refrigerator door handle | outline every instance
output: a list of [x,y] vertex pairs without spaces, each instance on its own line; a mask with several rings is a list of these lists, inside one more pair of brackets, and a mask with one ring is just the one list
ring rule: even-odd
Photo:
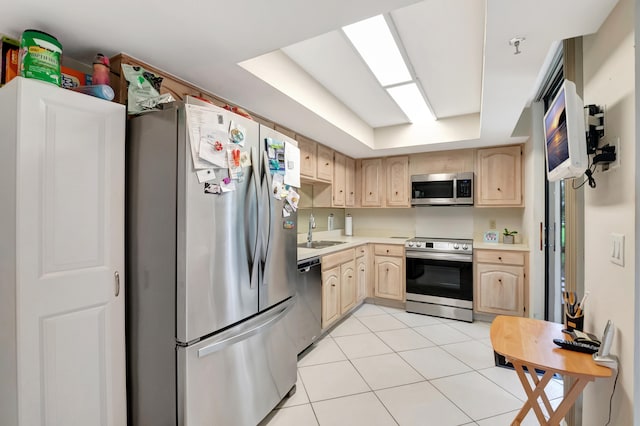
[[210,344],[198,350],[198,357],[202,358],[248,338],[257,334],[269,327],[270,327],[286,315],[294,304],[293,298],[275,310],[266,318],[263,321],[247,330],[228,338],[223,339]]
[[262,257],[262,261],[265,262],[270,248],[271,226],[271,207],[272,199],[271,201],[272,183],[272,179],[269,166],[269,161],[267,152],[265,151],[263,154],[263,164],[265,176],[265,179],[267,186],[266,190],[264,192],[267,198],[266,213],[266,221],[267,219],[266,232],[267,232],[265,240],[263,243],[264,244],[266,240],[266,246],[263,253]]
[[258,180],[258,170],[256,166],[254,149],[252,148],[250,152],[252,173],[252,185],[253,183],[258,208],[257,215],[255,219],[256,230],[256,234],[253,253],[249,262],[249,280],[250,288],[254,288],[254,264],[256,263],[260,242],[260,232],[259,227],[260,213],[260,196]]

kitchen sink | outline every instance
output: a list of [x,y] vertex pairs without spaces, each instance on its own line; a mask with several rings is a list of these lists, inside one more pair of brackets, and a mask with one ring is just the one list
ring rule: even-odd
[[308,248],[321,249],[330,247],[341,244],[342,244],[346,243],[342,241],[312,241],[311,243],[307,242],[300,243],[299,242],[298,247],[303,248]]

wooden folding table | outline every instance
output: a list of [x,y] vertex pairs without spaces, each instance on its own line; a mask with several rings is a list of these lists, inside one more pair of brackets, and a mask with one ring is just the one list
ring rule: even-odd
[[[545,321],[519,317],[499,316],[493,321],[490,332],[493,349],[513,364],[528,398],[524,405],[511,424],[513,426],[519,426],[531,408],[541,425],[557,426],[566,414],[587,384],[597,378],[610,377],[612,373],[609,368],[597,365],[589,354],[562,349],[553,343],[553,338],[570,339],[567,335],[561,332],[564,325]],[[545,388],[555,373],[574,379],[574,383],[556,410],[553,409],[545,392]],[[537,399],[542,401],[550,416],[547,421]],[[535,387],[531,385],[525,373],[524,367],[529,371]],[[545,372],[540,379],[535,372],[535,368]]]

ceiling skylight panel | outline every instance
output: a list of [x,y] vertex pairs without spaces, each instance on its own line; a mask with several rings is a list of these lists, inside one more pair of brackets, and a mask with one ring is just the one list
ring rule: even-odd
[[436,119],[427,104],[417,84],[412,82],[408,84],[391,87],[386,89],[390,95],[407,116],[411,122],[421,122],[427,119],[432,120]]
[[412,77],[383,15],[378,15],[368,19],[343,27],[344,32],[383,87],[410,81]]

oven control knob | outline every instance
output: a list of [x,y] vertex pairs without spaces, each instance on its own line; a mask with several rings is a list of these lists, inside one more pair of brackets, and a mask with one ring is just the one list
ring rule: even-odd
[[467,250],[468,249],[468,245],[466,243],[464,244],[463,244],[462,248],[463,250]]
[[422,243],[420,242],[416,242],[416,246],[417,248],[421,248],[422,247]]
[[412,242],[408,242],[408,246],[411,247],[415,246],[414,245],[414,243]]
[[454,249],[456,250],[460,248],[459,244],[458,243],[454,243],[453,246]]

